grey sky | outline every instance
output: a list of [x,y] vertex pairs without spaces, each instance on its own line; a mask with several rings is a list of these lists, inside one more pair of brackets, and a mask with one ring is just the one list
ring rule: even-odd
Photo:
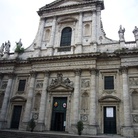
[[[35,12],[41,7],[49,3],[54,1],[52,0],[0,0],[0,19],[1,17],[0,26],[0,45],[6,41],[10,40],[11,41],[12,49],[13,50],[15,46],[15,42],[19,41],[20,37],[22,39],[23,45],[24,47],[28,47],[33,41],[37,32],[39,20],[39,15]],[[104,0],[105,2],[105,10],[102,11],[102,16],[103,26],[106,33],[106,36],[112,39],[117,40],[118,40],[118,34],[119,26],[121,25],[125,28],[126,32],[125,33],[125,37],[126,41],[133,41],[134,37],[132,33],[134,26],[138,26],[138,0]]]

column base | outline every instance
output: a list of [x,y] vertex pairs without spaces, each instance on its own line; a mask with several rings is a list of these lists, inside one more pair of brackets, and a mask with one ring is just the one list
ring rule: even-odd
[[7,121],[0,121],[0,129],[6,129],[7,127]]
[[[84,130],[83,128],[82,134],[87,135],[97,135],[98,133],[98,126],[96,125],[84,125]],[[76,125],[72,124],[70,129],[69,132],[69,133],[78,134],[78,131]]]
[[27,131],[28,130],[29,132],[28,122],[22,122],[21,126],[20,126],[19,130],[23,131]]
[[37,123],[35,130],[40,131],[44,131],[45,129],[45,124],[43,123]]
[[124,126],[123,125],[122,130],[121,132],[123,136],[128,137],[133,137],[134,136],[134,132],[133,127],[129,126],[128,127]]

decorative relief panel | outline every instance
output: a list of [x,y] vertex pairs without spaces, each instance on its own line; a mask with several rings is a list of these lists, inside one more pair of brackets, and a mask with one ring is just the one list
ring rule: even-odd
[[129,85],[132,86],[138,86],[138,77],[132,77],[134,78],[130,77],[129,80]]
[[89,88],[90,86],[90,79],[82,79],[81,82],[81,88]]
[[38,120],[39,113],[35,112],[32,113],[32,117],[34,120]]
[[132,109],[134,110],[138,110],[138,92],[136,91],[132,92],[132,96],[131,94],[132,98]]
[[133,121],[133,123],[138,123],[138,114],[134,114],[132,115]]
[[58,74],[57,72],[57,78],[56,79],[52,79],[51,83],[49,87],[54,87],[58,85],[61,85],[62,84],[66,86],[73,87],[73,83],[72,80],[71,82],[69,78],[65,78],[64,80],[63,75],[63,74],[59,72]]
[[80,117],[81,121],[84,122],[88,122],[88,114],[81,114]]
[[42,89],[43,87],[43,80],[37,80],[36,83],[36,89]]

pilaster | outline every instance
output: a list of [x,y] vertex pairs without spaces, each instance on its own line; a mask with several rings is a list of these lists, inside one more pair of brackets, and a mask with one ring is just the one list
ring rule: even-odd
[[82,24],[83,13],[81,11],[79,15],[79,20],[78,33],[78,38],[76,46],[76,53],[82,53],[82,27],[83,29]]
[[52,28],[51,37],[50,36],[50,41],[47,51],[48,49],[48,55],[53,55],[53,50],[55,37],[56,25],[56,17],[53,18]]
[[44,131],[45,127],[45,116],[46,112],[45,114],[46,110],[46,106],[47,94],[47,88],[49,80],[49,77],[50,73],[49,72],[45,72],[45,78],[44,76],[43,86],[41,98],[40,107],[39,111],[38,124],[38,130],[40,131]]
[[90,92],[90,106],[89,121],[89,125],[90,125],[92,129],[90,133],[96,135],[97,133],[97,123],[96,112],[97,114],[96,108],[97,110],[96,104],[97,106],[96,101],[96,78],[97,70],[94,68],[90,70],[91,75],[91,79]]
[[96,10],[93,10],[92,13],[92,34],[91,47],[90,51],[92,52],[96,52],[97,50],[97,24],[96,26],[97,22],[97,19]]
[[74,94],[74,102],[73,107],[74,105],[73,110],[74,115],[73,118],[73,123],[71,123],[76,125],[79,120],[79,100],[80,86],[80,81],[81,71],[82,70],[78,69],[76,70],[75,71],[75,79]]
[[131,118],[130,105],[130,96],[128,86],[128,69],[126,67],[122,67],[121,70],[122,74],[123,86],[123,98],[124,112],[124,127],[123,125],[122,130],[123,136],[130,136],[128,137],[134,136],[134,133],[131,122]]
[[31,72],[30,75],[31,79],[30,80],[29,89],[27,99],[25,110],[23,119],[23,123],[26,123],[26,126],[28,122],[31,118],[31,116],[32,102],[34,93],[35,81],[36,77],[36,73],[35,72]]
[[37,36],[37,40],[35,44],[34,45],[35,53],[35,57],[41,56],[40,55],[41,48],[43,36],[44,31],[45,19],[40,19],[39,28]]
[[9,74],[9,77],[7,85],[5,92],[4,98],[1,110],[0,119],[0,128],[6,128],[7,120],[6,121],[7,111],[9,100],[11,93],[11,89],[13,81],[13,78],[14,74]]

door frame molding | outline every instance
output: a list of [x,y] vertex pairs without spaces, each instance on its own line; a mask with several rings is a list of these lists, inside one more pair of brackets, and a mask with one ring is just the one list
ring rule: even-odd
[[104,107],[116,107],[116,130],[117,134],[121,134],[120,125],[120,111],[119,113],[120,108],[120,104],[121,100],[117,97],[113,96],[103,96],[105,97],[101,97],[99,100],[99,119],[100,117],[99,122],[99,126],[101,126],[100,129],[100,133],[104,134]]

